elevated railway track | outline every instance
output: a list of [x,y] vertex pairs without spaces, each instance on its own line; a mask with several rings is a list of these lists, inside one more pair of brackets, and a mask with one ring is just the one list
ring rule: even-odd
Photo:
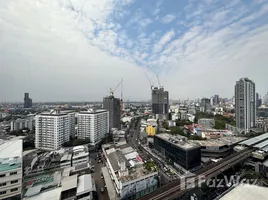
[[[177,198],[184,194],[187,190],[191,189],[201,183],[210,178],[212,178],[231,167],[239,163],[249,157],[250,157],[255,148],[251,148],[246,150],[245,151],[233,154],[228,157],[224,159],[220,162],[209,167],[211,168],[201,169],[196,175],[189,177],[188,176],[185,180],[183,179],[178,179],[160,188],[154,192],[151,193],[140,198],[138,199],[141,200],[167,200]],[[189,189],[189,181],[187,181],[187,178],[190,178],[190,185],[191,187]]]

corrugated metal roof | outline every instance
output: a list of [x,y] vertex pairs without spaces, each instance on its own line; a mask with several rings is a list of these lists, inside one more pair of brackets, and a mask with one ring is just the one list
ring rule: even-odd
[[242,184],[237,186],[236,187],[219,199],[222,200],[232,200],[236,199],[237,200],[252,200],[254,199],[259,200],[263,200],[267,199],[268,193],[268,192],[267,188],[254,185],[246,185]]
[[265,133],[259,136],[255,137],[254,137],[239,143],[239,144],[243,144],[249,146],[255,145],[256,144],[266,139],[268,139],[268,133]]
[[262,148],[268,145],[268,139],[264,141],[254,146],[254,147],[258,148]]
[[268,152],[268,146],[265,146],[265,147],[260,150],[262,150]]

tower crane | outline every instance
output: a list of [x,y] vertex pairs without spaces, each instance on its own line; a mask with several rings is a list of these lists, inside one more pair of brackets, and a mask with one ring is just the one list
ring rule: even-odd
[[[114,93],[117,88],[122,84],[123,80],[122,78],[121,80],[118,84],[114,89],[110,88],[110,96],[114,96]],[[122,96],[122,92],[121,95]],[[121,98],[122,98],[123,97],[121,97]]]
[[144,72],[149,82],[151,89],[155,86],[154,85],[151,81],[146,73]]
[[158,74],[156,74],[159,87],[159,88],[163,88],[163,86],[161,86]]

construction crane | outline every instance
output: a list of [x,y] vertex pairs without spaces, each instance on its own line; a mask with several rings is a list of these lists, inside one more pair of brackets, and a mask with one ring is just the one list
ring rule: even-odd
[[156,74],[159,87],[159,88],[163,88],[163,86],[161,86],[158,74]]
[[146,73],[144,72],[149,82],[151,89],[155,86],[154,85],[151,81]]
[[[123,78],[121,78],[121,93],[120,106],[120,110],[121,118],[123,115],[123,105],[124,107],[123,102]],[[122,125],[121,128],[122,130]]]
[[[119,83],[114,89],[110,88],[110,96],[114,96],[114,93],[117,88],[122,84],[123,80],[122,78],[121,81]],[[122,92],[121,91],[121,96],[122,96]],[[121,97],[121,98],[122,98],[122,97]]]

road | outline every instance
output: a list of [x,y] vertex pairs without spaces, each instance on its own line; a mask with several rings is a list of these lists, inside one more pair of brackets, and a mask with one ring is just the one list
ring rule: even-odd
[[[95,168],[95,172],[93,173],[92,174],[93,178],[95,181],[96,186],[96,190],[98,194],[98,200],[109,200],[108,192],[107,191],[105,187],[105,184],[104,179],[101,178],[101,168],[105,165],[102,163],[98,163],[98,159],[96,159],[98,154],[98,152],[91,152],[90,154],[90,158],[92,163]],[[104,192],[101,192],[101,188],[104,188]]]
[[136,119],[134,119],[132,123],[131,123],[129,128],[126,132],[125,134],[126,134],[125,136],[127,141],[130,145],[133,148],[137,150],[138,148],[139,137],[140,129],[140,121],[142,121],[138,118]]
[[159,169],[160,181],[161,182],[160,185],[164,185],[170,182],[176,178],[178,177],[176,175],[172,175],[168,170],[169,168],[167,164],[162,160],[156,156],[155,155],[154,157],[152,152],[150,152],[142,147],[139,142],[140,136],[140,131],[141,119],[137,118],[130,124],[129,128],[126,132],[126,139],[130,146],[138,152],[140,157],[145,161],[152,159]]

